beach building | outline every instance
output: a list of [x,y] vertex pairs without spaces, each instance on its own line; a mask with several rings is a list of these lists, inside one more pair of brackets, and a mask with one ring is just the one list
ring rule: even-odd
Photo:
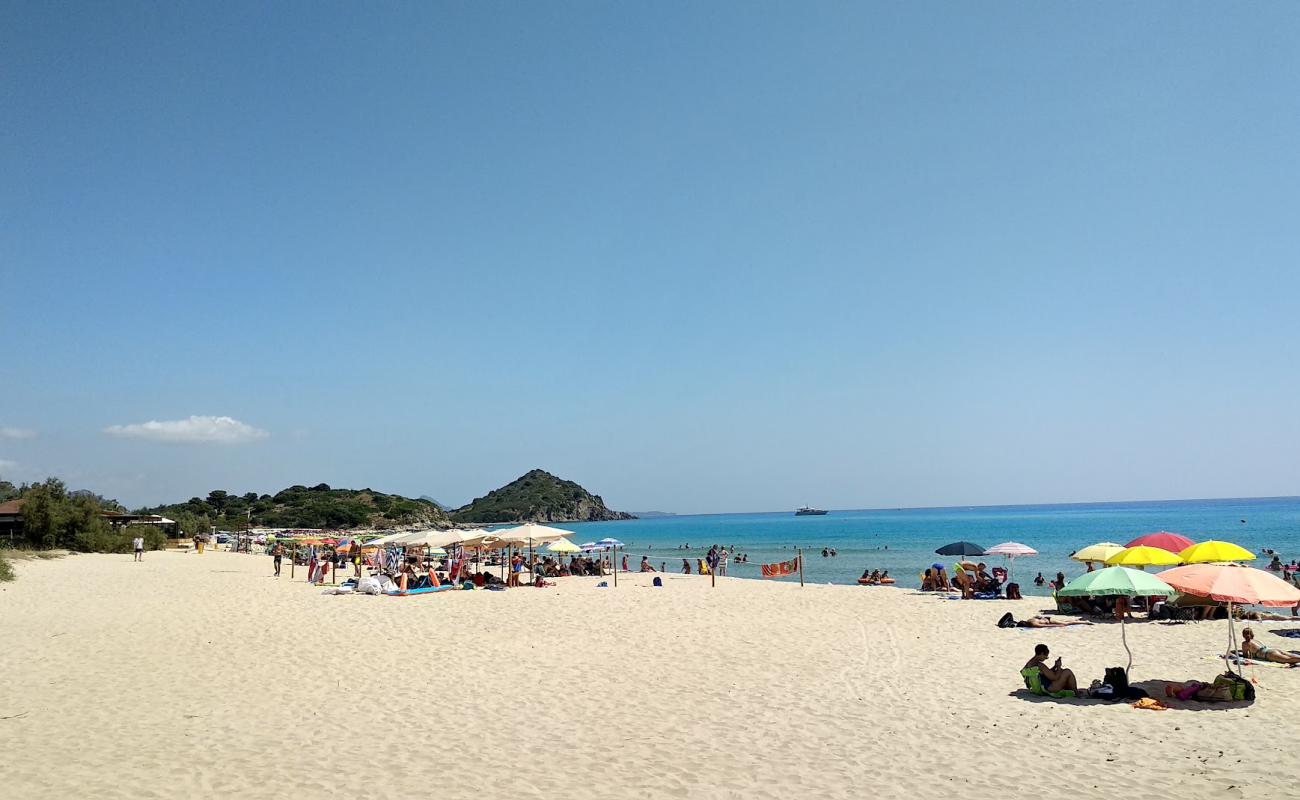
[[[157,526],[170,538],[178,538],[180,534],[179,524],[175,520],[157,515],[104,512],[100,516],[114,528],[123,528],[129,525],[150,525]],[[22,508],[26,501],[24,497],[0,504],[0,537],[12,541],[23,532],[23,519]]]

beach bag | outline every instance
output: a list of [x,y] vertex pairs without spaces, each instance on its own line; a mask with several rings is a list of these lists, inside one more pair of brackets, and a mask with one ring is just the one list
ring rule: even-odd
[[997,621],[997,626],[1000,628],[1014,628],[1018,626],[1011,612],[1007,612]]
[[660,577],[656,576],[653,580],[653,585],[657,587],[662,587],[663,583]]
[[1197,692],[1196,696],[1198,700],[1224,701],[1239,701],[1252,702],[1255,698],[1255,691],[1253,685],[1229,671],[1215,678],[1212,684]]
[[1117,697],[1127,697],[1129,688],[1128,678],[1124,668],[1120,667],[1105,668],[1104,684],[1110,685],[1114,693]]

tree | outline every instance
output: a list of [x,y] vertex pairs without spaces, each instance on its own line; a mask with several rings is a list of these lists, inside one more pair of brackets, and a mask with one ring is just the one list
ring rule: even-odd
[[28,490],[22,510],[24,537],[30,545],[45,548],[52,548],[58,546],[58,536],[59,530],[58,509],[49,489],[44,485],[38,485]]

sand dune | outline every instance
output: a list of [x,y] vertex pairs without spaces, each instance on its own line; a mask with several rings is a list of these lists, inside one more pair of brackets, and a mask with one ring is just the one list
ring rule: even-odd
[[[1066,791],[1081,798],[1285,797],[1300,774],[1300,670],[1257,668],[1258,700],[1249,708],[1198,705],[1159,713],[1115,705],[1047,702],[1022,696],[1017,672],[1038,641],[1046,642],[1087,682],[1125,659],[1115,625],[1036,631],[998,630],[993,623],[1004,610],[1028,616],[1042,601],[956,602],[899,589],[793,585],[671,575],[662,589],[635,575],[615,589],[596,589],[594,579],[563,579],[557,588],[391,598],[323,596],[301,582],[270,578],[270,558],[246,555],[153,553],[140,565],[125,556],[83,556],[18,564],[19,579],[0,592],[0,752],[6,753],[0,793],[13,797],[400,797],[487,792],[522,797],[808,797],[915,796],[956,791],[976,797]],[[1130,626],[1135,681],[1214,677],[1227,623]],[[1300,624],[1257,623],[1257,632]],[[1265,644],[1289,642],[1264,633]]]

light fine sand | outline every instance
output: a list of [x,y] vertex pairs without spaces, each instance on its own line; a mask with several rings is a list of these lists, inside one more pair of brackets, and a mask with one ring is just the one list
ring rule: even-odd
[[[1006,610],[1028,617],[1044,602],[958,602],[901,589],[799,585],[667,575],[664,588],[651,588],[646,576],[627,576],[617,589],[596,589],[595,579],[561,579],[558,588],[446,593],[408,598],[324,596],[301,580],[272,579],[268,556],[151,553],[138,565],[128,556],[85,555],[17,563],[18,581],[0,587],[0,796],[13,798],[388,797],[890,797],[1253,798],[1286,798],[1300,793],[1300,669],[1256,668],[1258,699],[1248,708],[1199,704],[1157,713],[1120,704],[1065,703],[1025,697],[1018,672],[1037,642],[1046,642],[1087,683],[1126,659],[1115,624],[1039,631],[997,629],[994,621]],[[1221,671],[1226,622],[1129,625],[1134,681],[1209,679]],[[1300,646],[1267,632],[1296,623],[1254,623],[1265,645]]]

